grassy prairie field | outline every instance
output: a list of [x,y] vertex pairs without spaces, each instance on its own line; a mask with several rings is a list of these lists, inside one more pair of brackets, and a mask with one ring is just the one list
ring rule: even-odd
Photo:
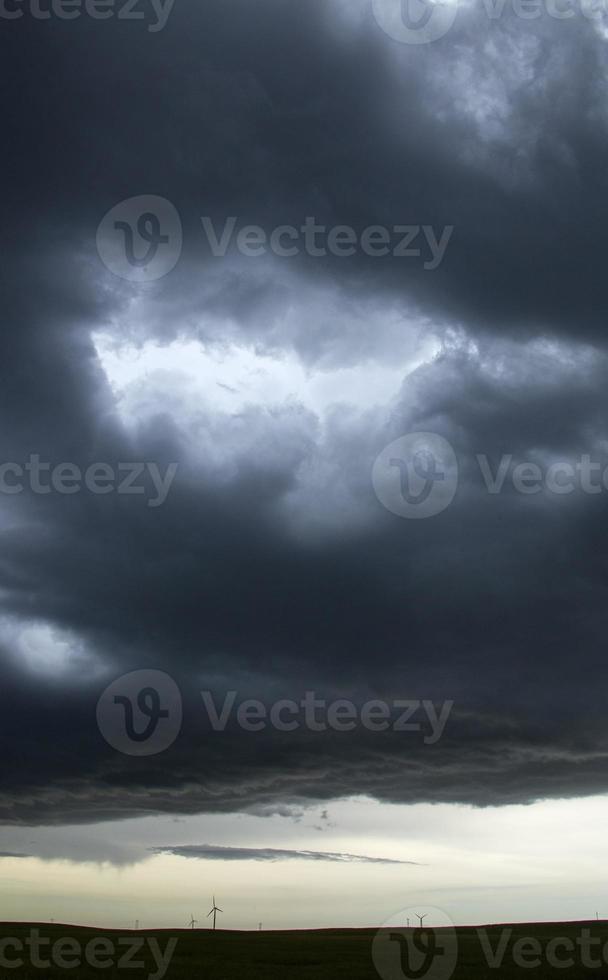
[[[344,980],[380,980],[372,956],[372,946],[377,929],[339,929],[249,932],[169,929],[132,932],[43,923],[1,923],[2,941],[0,948],[0,978],[75,978],[81,980],[122,977],[179,980]],[[489,965],[476,927],[457,928],[457,958],[453,972],[438,961],[428,977],[436,980],[473,980],[496,977],[507,979],[526,975],[534,979],[557,978],[608,977],[608,923],[576,922],[483,927],[487,950],[503,952],[501,965]],[[25,943],[35,929],[45,944],[40,947],[37,967],[30,946]],[[158,965],[170,939],[178,941],[166,972]],[[580,944],[592,939],[591,962],[602,960],[602,966],[585,966]],[[572,965],[555,967],[546,953],[552,940],[560,960],[572,958]],[[409,975],[399,968],[399,957],[381,980],[401,980]],[[69,938],[70,942],[57,952],[57,942]],[[520,941],[520,965],[513,953]],[[92,963],[90,950],[92,941],[97,944]],[[532,950],[521,942],[533,938]],[[132,951],[130,962],[119,962]],[[133,940],[141,944],[139,949],[133,948]],[[439,942],[443,932],[437,929]]]

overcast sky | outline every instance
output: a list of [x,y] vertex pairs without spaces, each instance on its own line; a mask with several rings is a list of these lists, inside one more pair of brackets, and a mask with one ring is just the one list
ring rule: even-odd
[[[114,17],[39,18],[27,1],[1,26],[5,253],[1,265],[4,327],[0,335],[0,617],[2,776],[0,787],[0,916],[109,922],[149,919],[176,925],[221,893],[226,926],[373,924],[418,901],[442,907],[456,920],[592,916],[608,895],[599,877],[607,812],[606,605],[608,346],[605,339],[606,209],[608,202],[608,14],[556,17],[544,2],[533,20],[474,0],[460,3],[442,37],[411,44],[399,33],[393,0],[177,0],[162,20],[142,1],[143,19],[121,19]],[[268,722],[253,732],[235,714],[242,700],[302,702],[308,691],[326,704],[348,700],[349,730],[316,730],[299,714],[295,731]],[[363,723],[362,707],[371,700],[389,705],[387,731]],[[215,730],[208,703],[220,708],[231,690],[236,696],[225,730]],[[404,500],[408,486],[419,498],[430,472],[431,514]],[[411,433],[424,433],[415,459],[400,455]],[[389,254],[362,245],[372,225]],[[327,248],[327,234],[339,225],[349,244]],[[257,245],[244,247],[237,233],[252,224]],[[412,730],[393,729],[405,701]],[[287,226],[281,249],[268,246],[274,230]],[[131,707],[140,742],[124,735]],[[213,243],[232,228],[224,255]],[[306,220],[322,228],[311,247]],[[141,736],[151,716],[156,745]],[[245,870],[256,883],[239,893]]]

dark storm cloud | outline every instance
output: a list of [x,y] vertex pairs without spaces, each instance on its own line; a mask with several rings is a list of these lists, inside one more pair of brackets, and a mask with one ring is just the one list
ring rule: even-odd
[[[348,9],[322,2],[190,3],[181,0],[163,31],[151,36],[137,23],[7,21],[3,30],[3,206],[12,244],[3,268],[1,456],[23,464],[33,452],[54,463],[180,462],[167,503],[153,511],[135,496],[0,495],[4,759],[0,819],[7,823],[89,822],[145,814],[256,810],[365,793],[390,802],[450,801],[485,805],[605,791],[608,742],[604,725],[606,496],[484,493],[474,456],[577,459],[586,452],[606,455],[608,365],[604,338],[607,42],[589,21],[490,19],[476,7],[462,12],[448,37],[419,49],[397,44],[381,33],[365,3]],[[195,338],[212,349],[233,344],[280,357],[295,356],[310,370],[404,364],[402,389],[363,409],[338,405],[323,416],[294,401],[220,412],[186,391],[181,378],[169,374],[166,398],[151,387],[143,414],[126,425],[93,343],[98,331],[121,343]],[[209,689],[263,699],[298,698],[313,687],[323,697],[454,700],[457,707],[442,739],[433,747],[395,733],[211,733],[203,727],[199,691]],[[432,273],[397,259],[213,259],[204,245],[201,215],[272,227],[314,215],[320,223],[455,225],[444,260]],[[95,704],[106,683],[127,670],[153,667],[174,675],[185,697],[184,733],[163,755],[135,760],[106,746],[95,724]],[[101,265],[93,244],[99,219],[118,201],[142,193],[161,193],[177,206],[185,226],[183,259],[165,279],[139,287],[117,279]],[[372,461],[389,441],[414,430],[444,434],[458,454],[462,479],[452,508],[429,521],[404,521],[382,510],[370,487]],[[433,333],[437,354],[405,377],[419,338]]]
[[154,853],[161,854],[168,853],[187,858],[203,860],[238,860],[268,861],[289,860],[324,861],[343,863],[391,864],[416,864],[416,862],[403,861],[391,859],[357,855],[346,853],[266,848],[231,847],[208,845],[197,845],[157,847],[151,849]]

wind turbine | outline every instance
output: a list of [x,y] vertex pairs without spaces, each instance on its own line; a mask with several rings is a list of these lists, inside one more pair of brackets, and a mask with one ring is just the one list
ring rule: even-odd
[[216,928],[216,915],[219,911],[220,913],[224,912],[220,908],[216,906],[215,896],[213,896],[213,906],[210,912],[208,913],[207,917],[213,916],[213,930],[217,929]]
[[422,915],[420,915],[416,913],[416,916],[419,920],[419,924],[420,922],[419,928],[422,929],[423,925],[423,920],[428,916],[428,912]]
[[189,923],[190,928],[193,929],[195,928],[195,924],[196,926],[198,920],[196,920],[191,914],[191,919]]

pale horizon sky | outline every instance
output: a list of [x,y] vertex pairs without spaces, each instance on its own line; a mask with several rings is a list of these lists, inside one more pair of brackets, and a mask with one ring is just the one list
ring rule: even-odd
[[[608,796],[574,800],[559,800],[489,809],[444,805],[388,806],[361,798],[304,811],[296,817],[234,815],[180,818],[146,818],[89,827],[4,829],[0,835],[0,850],[59,856],[45,860],[37,858],[1,858],[0,920],[49,921],[129,929],[138,918],[142,928],[184,928],[193,913],[202,928],[214,894],[224,914],[218,918],[219,928],[257,929],[260,920],[269,929],[379,926],[396,913],[418,905],[440,908],[457,926],[498,922],[579,920],[608,917],[608,884],[602,871],[608,852],[605,829],[608,812]],[[192,844],[236,845],[336,852],[419,863],[394,865],[295,860],[265,861],[203,860],[166,855],[146,856],[147,847]],[[96,852],[97,862],[85,859],[91,848]]]

